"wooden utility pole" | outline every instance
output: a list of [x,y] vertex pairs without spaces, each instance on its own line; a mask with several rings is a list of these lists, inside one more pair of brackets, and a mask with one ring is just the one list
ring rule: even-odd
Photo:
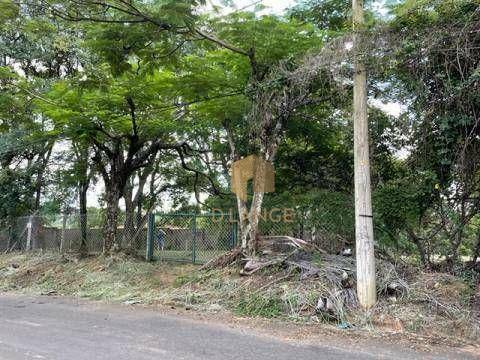
[[355,223],[356,245],[357,283],[357,294],[361,306],[366,309],[372,308],[376,301],[376,291],[374,245],[371,193],[368,126],[367,103],[367,91],[366,68],[362,58],[361,45],[364,26],[363,0],[352,0],[353,10],[354,50],[354,100],[353,105],[354,137],[354,171],[355,193]]
[[67,215],[66,211],[64,211],[62,219],[62,228],[61,235],[60,248],[60,252],[63,252],[65,249],[66,231],[67,219]]

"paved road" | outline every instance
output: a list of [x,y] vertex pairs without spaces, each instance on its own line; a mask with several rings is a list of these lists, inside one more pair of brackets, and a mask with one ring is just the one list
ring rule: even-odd
[[46,359],[77,360],[112,359],[121,360],[126,359],[141,360],[145,359],[180,360],[226,360],[230,359],[247,360],[273,359],[277,360],[368,359],[389,359],[466,358],[454,355],[434,357],[430,355],[416,353],[412,350],[396,349],[389,345],[367,349],[346,347],[341,344],[312,346],[300,345],[266,337],[247,329],[233,329],[226,326],[195,321],[173,316],[166,316],[153,310],[123,306],[100,305],[63,298],[10,296],[0,294],[0,360]]

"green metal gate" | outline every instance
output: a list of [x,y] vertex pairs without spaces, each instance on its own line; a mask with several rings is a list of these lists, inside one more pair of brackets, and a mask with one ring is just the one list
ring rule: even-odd
[[236,245],[237,239],[237,223],[229,214],[217,213],[198,214],[194,213],[159,213],[155,214],[151,214],[148,223],[147,248],[147,252],[146,256],[147,260],[168,260],[188,262],[199,264],[204,263],[214,258],[231,249]]

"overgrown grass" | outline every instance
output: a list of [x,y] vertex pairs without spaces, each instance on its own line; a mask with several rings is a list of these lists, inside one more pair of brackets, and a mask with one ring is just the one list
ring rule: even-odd
[[79,260],[72,256],[60,256],[56,254],[41,253],[33,254],[24,254],[4,255],[0,256],[0,291],[17,291],[35,294],[54,294],[76,296],[92,299],[115,302],[136,301],[149,304],[157,301],[161,296],[161,290],[169,288],[177,279],[193,272],[196,266],[171,263],[167,264],[149,263],[122,256],[114,257],[93,257]]
[[283,307],[284,303],[277,295],[268,293],[262,294],[253,293],[253,294],[246,293],[244,296],[239,299],[235,306],[235,312],[239,315],[251,317],[261,317],[270,318],[283,316],[285,312]]

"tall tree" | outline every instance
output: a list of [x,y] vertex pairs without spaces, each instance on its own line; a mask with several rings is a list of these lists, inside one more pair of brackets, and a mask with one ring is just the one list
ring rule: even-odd
[[395,210],[385,208],[388,198],[381,201],[385,217],[398,225],[397,229],[415,245],[425,266],[432,267],[434,254],[441,254],[448,259],[447,264],[450,270],[459,260],[459,254],[462,249],[469,255],[474,251],[475,239],[467,235],[480,209],[479,166],[478,150],[479,118],[478,75],[480,38],[478,33],[480,4],[476,1],[438,1],[406,2],[393,8],[395,17],[390,23],[391,33],[402,35],[400,39],[390,39],[395,56],[394,66],[387,75],[390,84],[391,96],[408,104],[408,114],[404,122],[406,142],[411,149],[403,176],[383,185],[380,191],[390,195]]
[[105,185],[106,218],[105,227],[105,250],[109,251],[114,247],[121,246],[116,236],[117,230],[118,210],[119,200],[124,196],[133,175],[146,167],[151,166],[160,152],[172,152],[178,155],[181,159],[188,156],[189,152],[194,150],[183,140],[183,133],[188,125],[188,121],[182,119],[182,114],[177,113],[176,108],[170,106],[173,74],[167,71],[156,71],[152,73],[141,69],[127,71],[120,75],[111,74],[109,66],[104,66],[102,73],[99,66],[92,72],[86,71],[75,80],[59,82],[48,96],[56,105],[42,104],[45,113],[55,120],[57,125],[62,127],[69,138],[83,138],[92,146],[93,156],[91,160],[95,169],[101,176]]

